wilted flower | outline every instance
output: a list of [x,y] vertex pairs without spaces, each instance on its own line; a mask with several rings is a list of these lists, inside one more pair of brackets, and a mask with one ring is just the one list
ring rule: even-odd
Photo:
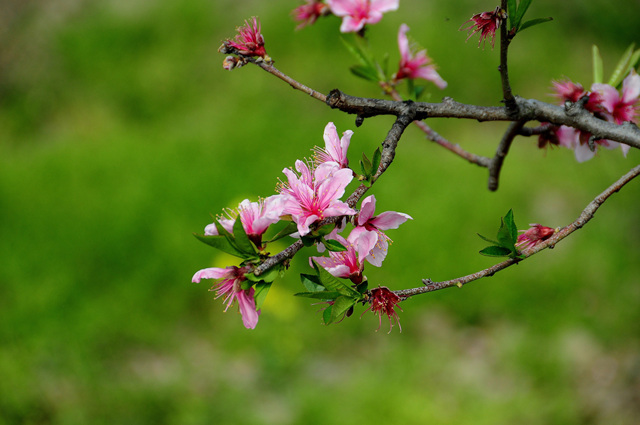
[[339,30],[344,33],[349,32],[357,32],[363,29],[366,24],[374,24],[380,21],[383,13],[397,10],[399,6],[399,0],[328,0],[328,4],[333,14],[344,19]]
[[432,82],[441,89],[446,88],[447,84],[436,71],[435,65],[431,64],[431,60],[427,55],[426,50],[422,50],[416,53],[410,48],[408,39],[406,34],[410,28],[405,24],[401,24],[398,35],[398,43],[401,56],[399,65],[399,69],[395,75],[394,80],[400,80],[406,78],[412,79],[421,78]]
[[518,236],[517,241],[515,245],[519,248],[525,249],[533,247],[540,243],[541,243],[550,238],[556,231],[555,229],[543,226],[539,224],[535,223],[530,225],[531,227]]
[[319,165],[313,172],[309,168],[304,162],[297,160],[296,166],[299,176],[290,169],[284,169],[283,173],[288,177],[288,184],[281,187],[280,193],[286,196],[284,203],[283,215],[291,215],[292,219],[297,225],[300,235],[304,236],[310,232],[309,225],[328,217],[347,215],[353,215],[357,212],[340,200],[346,188],[353,178],[351,169],[339,169],[336,163],[330,162]]
[[351,231],[350,238],[355,239],[364,234],[371,234],[375,235],[375,244],[366,257],[366,260],[374,266],[380,267],[387,254],[388,246],[390,238],[382,231],[392,229],[396,229],[403,223],[412,218],[408,214],[391,211],[384,212],[374,217],[376,199],[374,195],[370,195],[362,201],[361,209],[357,217],[357,226]]
[[491,38],[491,46],[494,47],[495,39],[495,34],[502,22],[507,16],[506,12],[498,6],[493,12],[484,12],[474,15],[467,21],[464,23],[471,22],[471,25],[465,28],[461,26],[460,30],[467,30],[469,33],[467,40],[477,33],[480,32],[479,46],[485,42],[487,38]]
[[235,300],[237,300],[244,326],[248,329],[254,329],[257,324],[260,312],[256,310],[253,287],[247,290],[242,289],[241,285],[245,278],[244,276],[245,270],[234,266],[223,269],[219,268],[207,268],[196,272],[191,281],[198,284],[201,279],[214,279],[218,281],[216,285],[210,289],[216,292],[216,299],[224,295],[224,304],[226,302],[225,313]]
[[233,53],[246,56],[252,56],[261,57],[266,59],[270,59],[267,55],[264,45],[265,41],[261,33],[261,26],[256,17],[252,17],[251,21],[247,20],[245,21],[245,25],[237,28],[238,33],[233,40],[229,39],[225,40],[219,51],[225,53]]
[[393,328],[394,320],[401,332],[401,328],[398,315],[395,310],[396,306],[401,312],[402,310],[398,305],[401,301],[400,297],[391,291],[386,287],[379,287],[370,290],[369,302],[370,306],[364,311],[366,312],[370,310],[375,314],[379,316],[379,330],[381,326],[382,316],[384,315],[388,316],[390,325],[389,334]]
[[292,11],[292,14],[295,20],[300,22],[296,29],[300,29],[307,25],[312,25],[316,21],[318,17],[324,16],[330,13],[330,10],[328,5],[319,0],[306,0],[305,4],[299,6]]
[[329,122],[325,127],[323,136],[325,143],[325,149],[316,147],[314,158],[316,165],[329,162],[334,162],[338,164],[340,168],[348,168],[348,164],[347,151],[350,143],[350,139],[354,132],[350,130],[344,131],[342,138],[339,138],[336,128],[333,122]]

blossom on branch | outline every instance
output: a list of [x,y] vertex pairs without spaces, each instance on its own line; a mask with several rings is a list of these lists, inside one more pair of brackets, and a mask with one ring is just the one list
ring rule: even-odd
[[334,232],[326,238],[336,240],[346,247],[346,251],[337,252],[329,251],[329,257],[310,257],[309,261],[313,267],[313,259],[335,277],[349,279],[355,284],[361,283],[363,279],[364,260],[373,248],[376,242],[376,237],[374,234],[356,235],[352,231],[347,240]]
[[348,168],[348,163],[347,152],[353,132],[354,131],[348,130],[344,132],[342,138],[339,138],[336,128],[333,122],[329,122],[325,127],[323,136],[325,143],[325,149],[316,147],[315,151],[314,160],[315,164],[318,165],[329,162],[335,162],[341,168]]
[[426,50],[414,52],[410,45],[406,34],[410,28],[405,24],[401,24],[398,34],[398,44],[401,57],[398,70],[393,79],[397,81],[405,78],[412,79],[421,78],[432,82],[441,89],[447,88],[447,82],[437,73],[435,65],[431,64],[431,60],[427,55]]
[[330,13],[329,6],[320,0],[306,0],[306,3],[295,8],[292,12],[294,20],[300,22],[296,28],[298,30],[308,25],[312,25],[319,17],[324,16]]
[[[639,98],[640,96],[640,77],[633,68],[630,73],[625,79],[620,93],[613,87],[607,84],[592,84],[592,90],[600,95],[602,100],[601,104],[605,111],[604,115],[608,120],[617,124],[621,124],[625,122],[636,122],[635,118],[640,114]],[[625,157],[630,148],[630,145],[620,144]]]
[[257,57],[261,57],[267,60],[270,60],[269,56],[266,54],[264,37],[261,33],[261,26],[256,17],[252,17],[251,21],[245,20],[245,25],[237,28],[237,34],[234,39],[228,39],[223,42],[223,44],[219,50],[223,53],[232,53],[244,56]]
[[469,22],[472,24],[463,29],[461,25],[460,30],[466,30],[469,34],[467,38],[467,42],[474,34],[480,32],[478,48],[482,43],[483,47],[487,38],[491,38],[491,46],[493,50],[495,39],[495,35],[503,20],[505,20],[507,16],[506,12],[498,6],[493,12],[484,12],[473,15],[470,19],[463,24],[463,25]]
[[210,289],[216,292],[216,299],[224,295],[224,303],[226,303],[225,312],[237,300],[244,326],[248,329],[254,329],[257,324],[260,312],[256,310],[256,306],[254,296],[254,288],[246,289],[242,289],[241,284],[245,279],[244,274],[247,270],[233,266],[225,268],[209,268],[203,269],[195,273],[191,282],[198,283],[203,279],[213,279],[218,281],[215,286]]
[[328,0],[328,4],[333,14],[344,19],[339,30],[344,33],[351,32],[358,32],[362,30],[366,24],[375,24],[381,20],[383,13],[397,10],[399,6],[399,0]]
[[515,243],[516,247],[525,249],[533,247],[540,243],[541,243],[550,238],[556,231],[556,229],[551,228],[535,223],[530,225],[531,227],[518,236],[516,244]]
[[379,316],[379,325],[378,330],[380,329],[383,315],[388,316],[390,325],[389,334],[391,331],[395,321],[401,332],[401,328],[398,315],[395,310],[396,306],[401,312],[402,310],[398,305],[401,301],[400,297],[391,291],[386,287],[379,287],[370,290],[370,295],[368,300],[370,305],[363,313],[370,311]]
[[407,214],[390,211],[384,212],[374,217],[376,199],[374,195],[370,195],[362,201],[361,209],[357,217],[357,227],[352,230],[350,237],[357,238],[365,234],[370,234],[374,236],[375,244],[366,256],[366,260],[371,264],[375,266],[380,267],[387,254],[390,238],[382,231],[392,229],[396,229],[403,223],[413,218]]
[[287,168],[282,171],[288,178],[288,184],[284,184],[280,189],[280,194],[285,195],[282,215],[290,215],[292,219],[297,225],[301,237],[311,232],[309,225],[328,217],[347,215],[353,215],[357,212],[351,208],[344,202],[339,200],[343,195],[347,186],[353,178],[353,172],[349,169],[340,169],[335,162],[328,162],[320,165],[312,171],[304,162],[297,160],[295,166],[299,175],[292,170]]

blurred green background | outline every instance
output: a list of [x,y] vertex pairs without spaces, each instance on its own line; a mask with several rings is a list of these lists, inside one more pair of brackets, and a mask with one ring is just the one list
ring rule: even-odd
[[[417,297],[402,304],[402,333],[377,331],[377,317],[359,312],[339,324],[325,327],[310,300],[291,297],[301,289],[297,273],[310,271],[304,258],[294,259],[290,273],[271,290],[256,330],[247,331],[235,311],[225,313],[206,283],[192,284],[189,279],[199,268],[231,265],[234,261],[192,238],[224,207],[233,207],[243,199],[271,195],[283,169],[321,143],[325,123],[335,121],[339,132],[354,128],[350,154],[352,162],[375,149],[393,121],[389,116],[370,119],[356,130],[353,117],[330,109],[251,65],[233,72],[223,71],[218,47],[247,17],[260,16],[268,51],[280,69],[309,86],[326,93],[335,87],[353,95],[380,96],[379,90],[347,72],[354,61],[339,42],[339,19],[330,17],[298,32],[289,14],[298,1],[4,0],[0,5],[0,399],[0,424],[499,424],[635,424],[640,416],[640,269],[639,182],[633,182],[609,200],[587,226],[557,246],[499,274],[464,287]],[[485,245],[475,233],[493,234],[506,210],[513,207],[520,229],[535,221],[556,228],[574,220],[587,203],[640,160],[639,152],[604,151],[588,163],[578,164],[569,150],[539,151],[531,139],[518,138],[506,163],[498,193],[486,191],[486,173],[425,140],[415,127],[404,135],[393,166],[374,188],[380,210],[408,212],[414,219],[389,235],[395,239],[383,268],[365,270],[371,281],[397,289],[419,286],[423,277],[441,281],[474,272],[496,262],[477,253]],[[535,0],[528,17],[554,16],[555,21],[525,31],[513,42],[510,69],[515,93],[550,101],[550,80],[565,77],[591,85],[591,44],[599,44],[607,76],[627,45],[638,40],[639,1]],[[464,103],[499,104],[498,50],[481,49],[458,28],[474,13],[495,8],[497,1],[401,1],[401,7],[368,31],[378,57],[389,51],[392,69],[398,61],[396,33],[401,22],[411,26],[410,36],[427,48],[450,87],[431,91],[434,102],[446,95]],[[506,124],[433,120],[428,123],[446,137],[474,152],[491,156]]]

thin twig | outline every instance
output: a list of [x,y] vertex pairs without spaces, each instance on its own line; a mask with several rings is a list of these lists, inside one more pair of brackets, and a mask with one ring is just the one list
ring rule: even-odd
[[520,120],[511,123],[508,128],[499,145],[489,167],[488,189],[491,191],[495,191],[498,189],[500,172],[505,158],[514,139],[517,136],[524,125],[525,120]]
[[493,275],[497,272],[524,260],[545,249],[552,248],[559,242],[577,230],[581,228],[594,217],[595,213],[602,204],[614,193],[618,191],[624,186],[640,174],[640,164],[628,172],[590,202],[575,221],[561,229],[548,239],[541,243],[521,252],[523,259],[509,259],[488,268],[469,275],[458,278],[440,282],[433,282],[428,279],[422,280],[426,285],[416,288],[395,291],[393,292],[404,300],[412,296],[434,291],[455,286],[461,287],[466,284],[484,277],[488,277]]
[[252,60],[252,62],[259,66],[264,70],[270,73],[286,82],[292,87],[305,93],[306,93],[312,97],[323,102],[326,102],[326,95],[316,91],[295,80],[282,72],[276,68],[271,64],[261,61]]
[[[500,64],[499,69],[501,78],[503,95],[505,106],[509,115],[515,115],[518,110],[518,106],[513,95],[510,84],[508,74],[508,67],[507,63],[508,55],[508,49],[510,42],[510,38],[507,31],[508,27],[507,20],[504,20],[500,27]],[[501,6],[502,10],[507,10],[507,0],[501,0]]]

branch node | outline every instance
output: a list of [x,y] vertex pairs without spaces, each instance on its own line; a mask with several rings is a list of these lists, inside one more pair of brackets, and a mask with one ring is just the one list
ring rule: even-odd
[[360,127],[363,123],[365,118],[363,115],[357,115],[355,122],[356,127]]
[[427,286],[433,283],[433,281],[431,279],[427,278],[426,279],[422,279],[423,284],[426,286]]

